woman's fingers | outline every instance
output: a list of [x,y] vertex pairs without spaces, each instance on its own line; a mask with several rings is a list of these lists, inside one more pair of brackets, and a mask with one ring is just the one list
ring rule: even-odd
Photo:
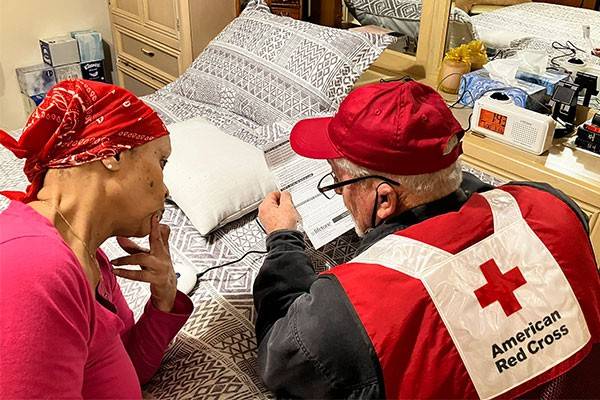
[[159,224],[159,213],[152,217],[151,229],[149,237],[150,249],[150,253],[157,256],[161,257],[165,255],[169,256],[168,242],[168,238],[170,231],[168,226]]
[[168,225],[160,224],[160,229],[159,229],[164,249],[167,255],[170,257],[169,238],[170,233],[170,229]]
[[113,273],[117,276],[127,279],[136,281],[145,282],[152,282],[152,277],[149,271],[141,270],[133,270],[118,268],[120,269],[113,269]]
[[160,213],[158,213],[152,216],[150,233],[149,238],[150,249],[149,251],[138,246],[132,241],[126,238],[119,238],[119,243],[122,248],[130,254],[111,261],[114,266],[139,265],[142,270],[132,270],[120,268],[113,269],[115,275],[127,279],[149,283],[153,296],[159,299],[167,298],[167,303],[172,305],[170,299],[176,291],[176,280],[170,256],[168,241],[170,230],[168,226],[159,224]]
[[125,237],[117,237],[117,241],[120,247],[124,250],[129,254],[148,253],[149,253],[149,249],[146,249],[140,246],[136,243],[130,239]]
[[112,260],[111,263],[116,266],[131,265],[139,265],[143,267],[151,267],[152,263],[152,259],[155,258],[149,254],[145,253],[139,253],[131,255],[122,257]]

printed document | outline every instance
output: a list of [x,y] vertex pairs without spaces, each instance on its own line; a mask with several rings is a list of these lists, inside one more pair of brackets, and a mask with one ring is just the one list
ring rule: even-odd
[[305,158],[296,154],[290,146],[289,139],[285,139],[274,143],[264,149],[266,161],[275,178],[275,182],[280,191],[289,191],[294,204],[301,218],[303,229],[314,247],[318,249],[354,227],[353,221],[349,212],[345,207],[341,196],[336,195],[332,199],[328,199],[317,190],[318,183],[322,177],[331,172],[330,165],[324,160],[317,160]]

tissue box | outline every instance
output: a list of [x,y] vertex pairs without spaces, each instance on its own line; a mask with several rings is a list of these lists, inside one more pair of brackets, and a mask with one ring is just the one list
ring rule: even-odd
[[103,64],[103,60],[94,61],[80,64],[83,79],[95,81],[105,82],[105,76]]
[[54,67],[55,76],[58,83],[64,80],[82,78],[82,73],[79,62],[73,64],[69,64],[57,67]]
[[32,66],[26,67],[16,69],[17,78],[22,93],[27,96],[33,96],[47,93],[57,82],[54,71],[51,67],[45,64],[40,64]]
[[87,31],[76,31],[70,33],[71,37],[75,39],[78,45],[80,62],[84,63],[101,60],[104,60],[104,53],[101,34],[98,32],[89,30]]
[[515,78],[542,86],[546,87],[546,94],[550,96],[553,94],[556,86],[559,82],[565,80],[569,75],[564,73],[560,73],[555,71],[547,71],[542,74],[536,74],[529,72],[517,71]]
[[[504,83],[490,79],[488,72],[484,68],[462,76],[458,94],[461,104],[469,106],[473,105],[475,101],[484,95],[490,93],[495,89],[508,87]],[[536,84],[516,79],[518,80],[511,88],[499,90],[509,96],[514,102],[518,106],[536,111],[543,109],[539,102],[543,101],[546,94],[546,88]]]
[[32,96],[31,97],[21,93],[21,97],[24,105],[25,110],[27,114],[31,114],[35,109],[41,102],[45,96],[45,94],[40,95]]
[[79,63],[79,53],[76,39],[66,36],[62,37],[58,37],[46,39],[42,39],[39,41],[42,54],[43,61],[47,64],[55,67],[67,64]]

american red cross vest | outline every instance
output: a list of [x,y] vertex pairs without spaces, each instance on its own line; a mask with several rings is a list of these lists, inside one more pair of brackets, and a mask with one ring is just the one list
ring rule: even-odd
[[488,398],[518,396],[569,371],[589,353],[592,345],[600,341],[600,281],[590,241],[579,219],[566,203],[546,192],[526,186],[506,186],[481,194],[475,194],[459,211],[438,216],[384,238],[349,263],[337,267],[326,273],[335,275],[346,292],[374,347],[381,366],[387,398]]

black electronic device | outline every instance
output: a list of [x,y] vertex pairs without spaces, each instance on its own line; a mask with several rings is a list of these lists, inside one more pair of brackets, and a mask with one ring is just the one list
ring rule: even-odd
[[561,80],[556,87],[551,99],[552,109],[552,118],[559,121],[563,124],[564,128],[558,129],[555,130],[555,137],[562,137],[569,133],[573,130],[575,121],[578,96],[581,89],[579,85]]
[[492,99],[500,101],[509,101],[510,99],[510,97],[506,94],[502,92],[498,91],[499,92],[493,92],[490,96]]
[[582,139],[593,143],[600,144],[600,124],[596,124],[591,120],[584,123],[579,126],[577,130],[577,136]]
[[597,154],[600,154],[600,143],[596,143],[591,141],[586,140],[578,136],[577,136],[575,140],[575,145],[580,148]]
[[580,148],[600,155],[600,113],[596,113],[593,118],[584,123],[579,126],[577,130],[577,134],[575,138],[575,145]]
[[584,97],[583,101],[581,105],[588,107],[590,103],[591,97],[598,94],[597,86],[598,80],[597,76],[582,72],[577,72],[574,83],[579,86],[581,93],[578,94]]

